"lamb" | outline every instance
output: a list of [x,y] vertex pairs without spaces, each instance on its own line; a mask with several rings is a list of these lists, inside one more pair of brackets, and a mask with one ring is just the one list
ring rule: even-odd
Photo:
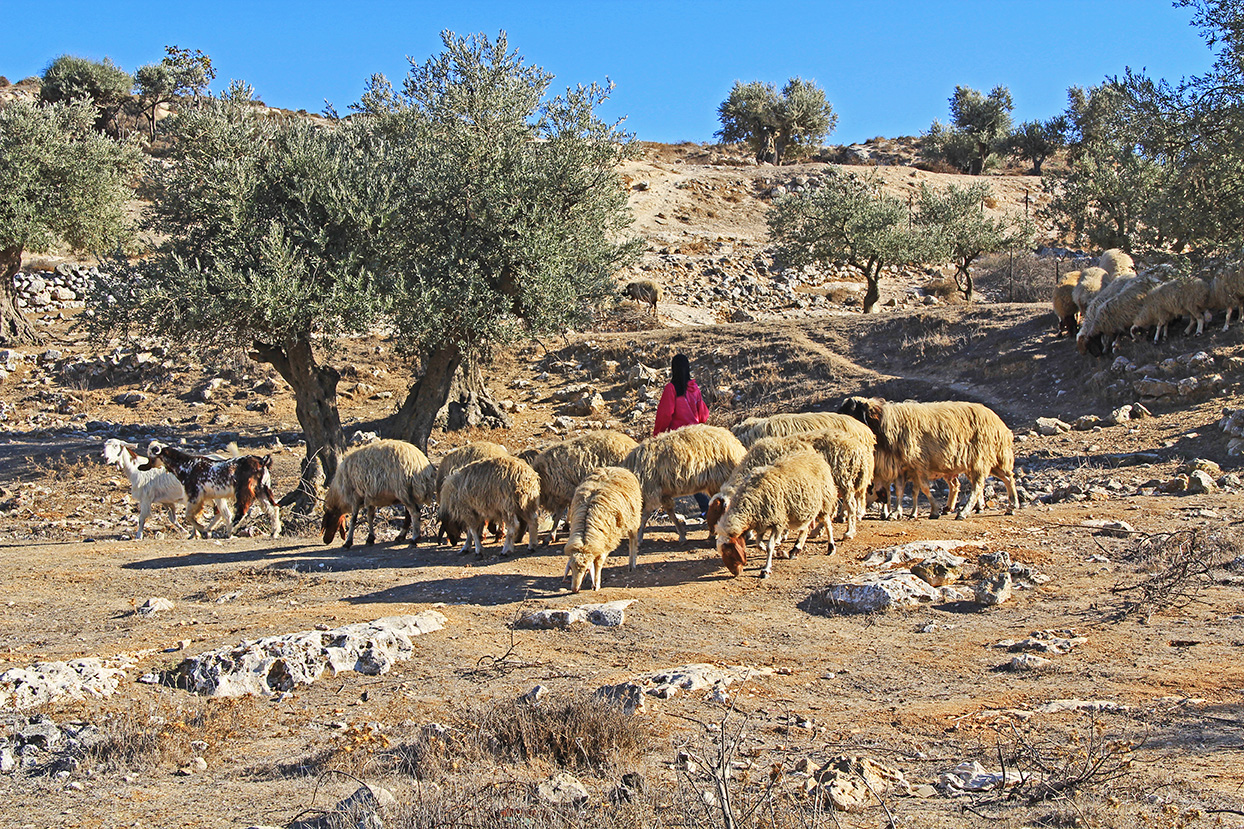
[[955,476],[966,473],[971,487],[968,500],[955,516],[964,519],[978,503],[983,502],[986,477],[992,475],[1003,479],[1008,495],[1007,515],[1019,507],[1013,472],[1014,456],[1012,433],[994,412],[981,404],[964,402],[920,403],[891,403],[878,398],[849,398],[843,406],[870,427],[876,436],[878,452],[893,456],[888,461],[908,471],[918,488],[930,502],[930,518],[937,518],[942,511],[929,490],[928,478],[945,477],[952,484],[952,494],[957,495]]
[[186,528],[178,522],[176,506],[187,504],[185,490],[175,476],[163,469],[152,469],[144,471],[139,468],[139,457],[132,447],[115,438],[109,438],[104,443],[103,455],[107,463],[115,465],[125,473],[131,482],[131,495],[139,504],[140,509],[136,539],[141,540],[144,535],[145,525],[153,506],[164,506],[167,511],[171,525],[180,532],[188,534]]
[[530,465],[514,457],[504,456],[479,460],[462,467],[448,477],[443,483],[438,513],[441,522],[453,539],[465,529],[467,537],[459,554],[465,554],[473,542],[477,557],[483,557],[481,538],[485,524],[490,521],[506,524],[506,535],[500,555],[505,556],[513,551],[515,543],[526,532],[529,552],[534,550],[538,524],[536,522],[540,499],[539,476]]
[[852,418],[831,412],[806,412],[781,414],[765,418],[750,418],[734,426],[731,430],[745,447],[749,447],[761,438],[788,436],[802,432],[835,429],[843,430],[864,439],[868,431]]
[[[323,541],[327,546],[338,533],[343,538],[343,550],[352,547],[360,509],[368,509],[368,534],[366,543],[369,547],[375,543],[375,516],[376,508],[401,503],[406,511],[402,529],[395,540],[400,542],[407,537],[413,522],[416,527],[409,543],[415,544],[422,538],[418,520],[421,505],[431,504],[435,496],[435,469],[421,450],[412,444],[398,440],[380,440],[354,449],[342,458],[325,497],[322,525]],[[348,532],[346,526],[347,513],[350,517]]]
[[639,534],[640,544],[648,521],[659,506],[672,517],[678,530],[680,543],[686,539],[686,523],[674,510],[673,498],[699,493],[714,494],[729,477],[745,453],[744,447],[733,434],[721,427],[699,424],[680,428],[651,437],[638,445],[627,455],[622,465],[634,473],[640,481],[643,494],[643,512]]
[[651,311],[654,315],[658,314],[657,307],[663,296],[663,291],[659,284],[649,279],[631,281],[624,287],[623,294],[636,301],[647,303],[651,306]]
[[1154,345],[1166,336],[1169,324],[1176,319],[1186,317],[1190,320],[1183,334],[1188,335],[1195,324],[1197,337],[1201,335],[1209,315],[1211,286],[1197,276],[1183,276],[1172,279],[1153,288],[1145,297],[1129,331],[1134,340],[1142,330],[1154,328]]
[[[142,472],[162,466],[176,477],[186,492],[188,503],[187,517],[194,529],[205,537],[216,525],[224,525],[227,538],[248,520],[250,507],[258,502],[271,521],[273,538],[279,537],[282,527],[278,508],[271,489],[272,455],[261,457],[247,455],[221,460],[202,455],[193,455],[153,441],[149,445],[147,462],[139,467]],[[199,523],[199,517],[208,500],[216,500],[217,513],[211,524],[205,527]],[[225,498],[234,497],[236,507],[241,520],[235,525]]]
[[571,576],[571,591],[578,593],[585,573],[590,575],[594,591],[601,588],[603,566],[610,552],[616,549],[623,535],[629,539],[629,568],[633,571],[636,565],[639,527],[642,514],[642,491],[638,480],[631,471],[615,466],[593,469],[574,491],[570,505],[570,532],[564,548],[567,558],[567,573]]
[[636,441],[623,433],[607,430],[592,432],[554,444],[541,451],[530,463],[540,477],[541,506],[552,516],[553,522],[547,541],[551,544],[555,539],[559,522],[563,517],[577,488],[593,469],[600,467],[618,467],[637,445]]
[[710,502],[705,520],[712,526],[719,519],[742,480],[754,467],[770,465],[779,458],[802,449],[813,449],[827,461],[842,505],[840,511],[847,524],[846,539],[855,538],[858,520],[862,518],[866,507],[868,490],[874,476],[875,436],[857,420],[849,420],[862,428],[863,436],[833,429],[760,439],[751,446],[729,479]]
[[802,550],[811,528],[821,522],[825,523],[828,539],[828,554],[835,552],[832,525],[829,521],[837,496],[829,466],[820,454],[808,448],[782,456],[772,464],[753,468],[741,481],[722,517],[715,524],[716,545],[727,568],[735,576],[740,575],[747,560],[745,534],[750,530],[766,543],[767,560],[759,576],[766,579],[771,573],[775,549],[785,531],[796,530],[800,533],[790,554],[791,558]]
[[1220,263],[1215,267],[1211,285],[1209,308],[1213,310],[1225,310],[1226,314],[1222,331],[1228,331],[1233,309],[1235,310],[1237,320],[1244,316],[1244,267],[1239,260]]
[[1088,353],[1095,357],[1109,352],[1117,335],[1129,331],[1147,294],[1159,284],[1159,280],[1149,274],[1134,276],[1117,278],[1102,290],[1087,307],[1077,338],[1077,349],[1081,354]]

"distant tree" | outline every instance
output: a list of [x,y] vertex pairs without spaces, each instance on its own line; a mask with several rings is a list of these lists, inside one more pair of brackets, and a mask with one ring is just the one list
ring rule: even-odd
[[17,307],[13,276],[20,270],[24,251],[44,252],[58,245],[102,255],[128,237],[129,225],[124,210],[141,157],[135,144],[110,140],[94,130],[95,111],[89,102],[80,100],[69,103],[35,104],[18,101],[0,110],[0,343],[9,344],[38,342],[39,337]]
[[1029,247],[1035,231],[1028,219],[1011,217],[991,218],[985,212],[985,204],[992,194],[991,189],[984,181],[962,188],[951,185],[941,192],[922,184],[914,225],[931,243],[933,257],[952,260],[956,268],[955,281],[966,301],[972,302],[974,288],[970,265],[984,254]]
[[777,258],[783,264],[796,267],[812,264],[848,263],[864,272],[867,285],[863,306],[864,313],[873,313],[880,298],[879,285],[882,270],[888,266],[926,261],[930,250],[922,235],[911,233],[907,208],[899,199],[881,192],[880,182],[875,176],[859,177],[848,173],[831,178],[826,185],[806,194],[792,194],[777,201],[768,218],[770,240],[777,246]]
[[63,54],[48,65],[41,78],[40,100],[47,103],[67,102],[79,99],[87,99],[95,108],[94,122],[97,129],[104,129],[115,135],[117,131],[116,115],[129,99],[134,80],[129,74],[106,58],[101,62]]
[[962,144],[969,141],[972,149],[965,172],[972,175],[979,175],[983,173],[991,156],[1003,149],[1011,128],[1010,113],[1014,106],[1009,90],[1003,86],[996,86],[987,97],[977,90],[957,85],[949,100],[952,128],[944,127],[935,121],[929,133],[925,134],[926,141],[925,154],[933,160],[943,160],[958,167],[963,154]]
[[789,80],[780,94],[773,85],[760,82],[735,83],[728,98],[717,108],[722,127],[716,134],[723,142],[747,141],[757,160],[780,164],[789,151],[797,152],[820,144],[836,127],[837,118],[823,91],[813,82],[796,77]]
[[504,32],[493,42],[481,34],[463,38],[444,31],[442,52],[421,65],[413,64],[399,91],[380,76],[374,77],[357,109],[387,138],[403,174],[396,223],[388,237],[394,244],[392,260],[402,286],[394,294],[394,329],[405,350],[418,358],[418,371],[407,398],[385,428],[392,434],[423,447],[455,384],[465,405],[488,398],[478,366],[496,347],[519,340],[556,334],[588,323],[592,306],[615,293],[615,273],[638,255],[639,244],[627,231],[631,220],[617,165],[629,150],[630,136],[600,119],[596,111],[610,90],[594,85],[573,87],[557,97],[547,94],[552,76],[509,49]]
[[159,107],[174,102],[179,96],[192,95],[197,99],[206,89],[215,76],[210,57],[198,50],[191,51],[168,45],[166,57],[159,62],[142,66],[137,69],[134,76],[134,89],[139,98],[144,116],[148,119],[151,136],[154,140]]
[[950,125],[943,124],[936,119],[928,131],[922,135],[921,154],[927,161],[941,162],[964,174],[969,173],[977,157],[975,142],[969,134]]
[[1007,142],[1010,152],[1020,158],[1032,162],[1034,175],[1040,176],[1044,161],[1065,146],[1065,135],[1067,128],[1067,118],[1061,114],[1043,122],[1034,120],[1022,123],[1014,131]]

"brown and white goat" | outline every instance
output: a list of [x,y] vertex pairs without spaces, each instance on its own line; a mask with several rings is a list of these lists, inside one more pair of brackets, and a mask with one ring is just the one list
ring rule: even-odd
[[[153,441],[149,447],[147,463],[140,467],[143,471],[161,466],[173,474],[182,484],[188,500],[187,518],[195,530],[205,537],[216,525],[224,525],[227,538],[246,521],[251,507],[258,502],[271,521],[273,538],[279,537],[281,529],[280,515],[271,488],[271,455],[262,456],[246,455],[223,460],[188,453]],[[204,528],[198,519],[208,500],[226,499],[233,496],[240,521],[235,525],[226,503],[219,501],[217,513],[211,524]]]

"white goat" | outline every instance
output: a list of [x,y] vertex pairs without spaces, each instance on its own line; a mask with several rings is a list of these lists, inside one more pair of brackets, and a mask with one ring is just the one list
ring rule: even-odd
[[125,473],[131,482],[131,496],[138,502],[140,510],[136,538],[141,540],[144,535],[145,524],[154,506],[165,506],[172,526],[182,533],[188,535],[186,528],[177,521],[176,506],[188,503],[184,489],[175,476],[163,469],[139,470],[140,459],[133,447],[115,438],[109,438],[104,443],[103,455],[106,462],[115,465]]

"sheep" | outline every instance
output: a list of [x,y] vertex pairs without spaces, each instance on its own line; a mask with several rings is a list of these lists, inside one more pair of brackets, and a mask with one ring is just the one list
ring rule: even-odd
[[115,438],[109,438],[104,443],[103,455],[107,463],[114,464],[126,474],[131,483],[131,495],[139,504],[140,509],[136,539],[141,540],[144,535],[144,528],[153,506],[164,506],[167,511],[171,525],[179,531],[189,535],[185,527],[177,521],[176,506],[188,503],[185,490],[177,478],[165,469],[152,469],[145,471],[139,469],[139,457],[132,447]]
[[1160,283],[1155,277],[1149,274],[1117,278],[1101,290],[1086,309],[1077,338],[1077,350],[1082,354],[1088,353],[1096,357],[1110,351],[1117,336],[1128,331],[1148,293]]
[[1072,299],[1081,320],[1089,305],[1102,289],[1110,284],[1114,278],[1112,274],[1100,267],[1088,267],[1080,271],[1071,273],[1077,276],[1072,293]]
[[462,467],[449,476],[443,484],[438,512],[441,523],[454,538],[465,529],[467,537],[459,554],[465,554],[473,542],[477,557],[483,557],[481,538],[485,524],[490,521],[506,524],[507,532],[500,555],[507,556],[512,552],[516,541],[527,535],[529,552],[534,550],[538,524],[536,520],[540,497],[538,473],[528,464],[510,455],[479,460]]
[[649,279],[643,279],[628,283],[623,290],[623,294],[638,302],[644,302],[649,304],[654,315],[658,315],[657,306],[663,296],[663,290],[659,284]]
[[680,544],[686,539],[686,523],[674,510],[673,498],[699,493],[714,494],[729,477],[745,453],[744,447],[730,431],[720,427],[698,424],[675,429],[650,438],[636,446],[625,458],[622,465],[634,473],[640,481],[643,494],[643,512],[638,541],[642,543],[644,527],[659,506],[670,515],[678,530]]
[[854,419],[836,413],[826,412],[806,412],[781,414],[765,418],[750,418],[734,426],[731,430],[744,446],[749,447],[760,438],[786,436],[808,431],[818,431],[828,429],[840,429],[859,436],[862,440],[869,430],[861,427]]
[[842,506],[840,511],[847,524],[846,539],[855,538],[858,521],[864,515],[868,490],[874,476],[875,435],[856,420],[849,419],[851,423],[861,427],[862,435],[831,429],[779,437],[761,438],[750,447],[731,476],[710,502],[705,521],[712,525],[719,519],[742,480],[754,467],[770,465],[779,458],[803,449],[811,449],[821,454],[829,466]]
[[1052,296],[1052,304],[1058,323],[1056,337],[1073,334],[1078,327],[1078,308],[1074,298],[1074,292],[1077,286],[1081,275],[1081,271],[1072,271],[1063,275],[1055,287]]
[[799,535],[790,554],[791,558],[802,550],[811,528],[821,522],[825,523],[828,539],[827,553],[832,554],[836,548],[830,518],[837,496],[829,466],[819,453],[809,449],[802,449],[783,456],[770,465],[755,467],[741,480],[725,511],[714,527],[716,544],[724,564],[733,575],[738,576],[747,560],[745,534],[750,530],[766,543],[767,560],[759,576],[766,579],[771,573],[775,549],[785,531],[798,529]]
[[[399,542],[407,537],[413,522],[416,526],[409,543],[415,544],[422,538],[418,520],[420,506],[434,502],[436,470],[418,447],[400,440],[381,440],[355,448],[342,458],[325,497],[322,523],[323,541],[327,546],[338,533],[344,539],[343,550],[352,546],[360,509],[367,507],[369,528],[366,543],[369,547],[375,543],[375,508],[401,503],[406,511],[402,529],[395,540]],[[347,513],[350,517],[348,532],[345,525]]]
[[607,557],[618,545],[624,534],[629,540],[629,568],[633,571],[636,565],[639,526],[642,515],[642,491],[638,480],[630,470],[614,466],[593,469],[576,488],[569,507],[570,531],[564,549],[567,556],[567,573],[571,578],[571,591],[578,594],[585,573],[590,575],[594,591],[601,589],[603,567]]
[[[438,501],[444,480],[455,471],[468,463],[485,458],[509,455],[508,449],[500,444],[487,441],[477,441],[458,448],[445,455],[437,466],[435,489]],[[496,537],[500,537],[499,529],[492,523],[487,529]],[[438,543],[446,533],[446,527],[440,526],[436,539]],[[450,542],[457,543],[456,537]]]
[[[991,474],[1003,480],[1008,494],[1007,515],[1019,507],[1013,472],[1014,456],[1012,433],[994,412],[981,404],[964,402],[918,403],[891,403],[878,398],[851,398],[842,405],[870,427],[876,436],[878,452],[893,456],[889,461],[906,470],[930,503],[930,518],[936,518],[942,513],[928,486],[928,478],[945,477],[951,484],[953,496],[957,496],[957,475],[966,474],[971,485],[970,497],[955,517],[963,520],[983,499],[986,478]],[[953,502],[948,501],[947,508],[953,508]]]
[[1108,276],[1103,285],[1121,276],[1136,274],[1134,262],[1131,256],[1116,247],[1105,251],[1099,257],[1098,265]]
[[1195,324],[1198,337],[1203,333],[1205,323],[1209,317],[1210,285],[1197,276],[1182,276],[1157,285],[1144,298],[1129,331],[1135,340],[1142,330],[1154,328],[1154,345],[1166,336],[1169,323],[1180,317],[1186,317],[1190,320],[1183,334],[1188,335]]
[[594,468],[619,466],[638,443],[623,433],[607,430],[600,430],[554,444],[541,451],[530,463],[540,477],[541,506],[552,516],[553,524],[547,539],[549,544],[555,540],[558,526],[564,515],[579,484]]
[[1219,264],[1214,268],[1210,293],[1209,308],[1213,310],[1225,310],[1226,314],[1222,331],[1228,331],[1233,309],[1235,310],[1237,320],[1244,316],[1244,268],[1239,261],[1230,261]]

